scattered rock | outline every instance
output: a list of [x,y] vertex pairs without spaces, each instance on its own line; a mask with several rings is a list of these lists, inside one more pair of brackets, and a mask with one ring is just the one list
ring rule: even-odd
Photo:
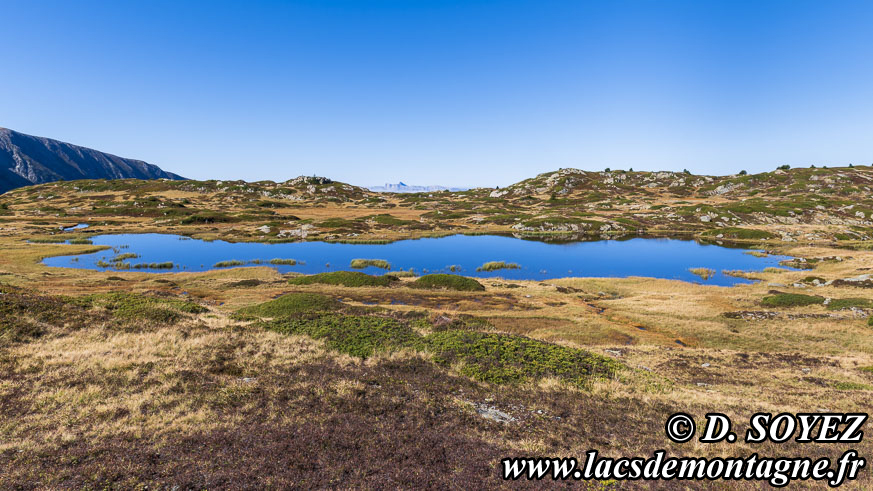
[[490,406],[483,404],[475,404],[475,407],[478,414],[484,418],[500,423],[509,423],[517,420],[513,416],[507,413]]

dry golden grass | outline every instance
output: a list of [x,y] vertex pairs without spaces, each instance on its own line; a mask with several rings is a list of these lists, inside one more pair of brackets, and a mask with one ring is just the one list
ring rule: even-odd
[[[31,456],[128,434],[158,448],[178,438],[248,426],[255,415],[271,414],[275,425],[322,424],[328,418],[287,410],[295,404],[324,404],[338,412],[359,411],[376,386],[392,388],[384,401],[438,408],[462,422],[463,433],[507,452],[549,454],[559,451],[578,456],[591,447],[604,447],[617,454],[632,454],[662,443],[663,417],[671,410],[686,410],[698,416],[712,409],[744,422],[752,412],[869,411],[873,374],[860,368],[873,366],[873,332],[863,316],[818,305],[780,309],[763,308],[759,302],[770,290],[821,295],[830,298],[873,298],[873,289],[828,286],[803,288],[792,286],[811,274],[829,281],[873,271],[873,252],[795,244],[772,245],[775,252],[811,258],[841,256],[844,261],[819,263],[813,271],[755,272],[762,282],[728,288],[646,278],[569,278],[545,282],[486,280],[484,292],[421,291],[402,286],[349,288],[320,285],[292,286],[271,267],[160,275],[171,283],[156,282],[154,274],[135,272],[101,272],[45,267],[38,263],[45,256],[95,251],[95,246],[28,244],[24,240],[45,227],[33,229],[32,217],[17,216],[0,224],[0,283],[34,288],[44,293],[75,296],[102,292],[121,291],[179,296],[182,290],[211,310],[179,325],[131,332],[112,331],[96,326],[1,348],[0,365],[10,375],[0,380],[0,401],[14,401],[31,409],[0,422],[0,454],[19,451]],[[322,293],[354,306],[375,305],[394,313],[427,310],[432,317],[470,315],[487,319],[493,330],[587,349],[616,358],[630,368],[616,380],[600,381],[584,394],[556,379],[543,379],[520,388],[507,389],[466,381],[452,368],[425,381],[396,383],[432,367],[427,355],[409,352],[382,354],[364,362],[326,350],[321,343],[305,337],[280,335],[229,319],[232,311],[294,291]],[[472,405],[489,397],[510,405],[522,399],[527,410],[559,411],[576,426],[526,422],[505,431],[483,426]],[[628,431],[599,439],[588,433],[572,436],[584,424],[596,424],[585,411],[600,418],[627,410]],[[375,214],[372,209],[327,205],[283,210],[303,218],[351,218]],[[679,450],[704,455],[732,455],[755,452],[785,453],[779,449],[694,444]],[[171,231],[145,219],[121,218],[100,232]],[[220,224],[185,229],[200,236],[220,236],[241,224]],[[776,311],[780,316],[770,319],[728,318],[724,313]],[[399,207],[380,211],[405,220],[417,219],[422,211]],[[420,233],[385,230],[379,236],[408,237]],[[258,279],[251,287],[235,287],[234,282]],[[456,387],[436,385],[448,376]],[[319,369],[333,374],[318,383]],[[870,445],[865,441],[859,450],[869,453]]]

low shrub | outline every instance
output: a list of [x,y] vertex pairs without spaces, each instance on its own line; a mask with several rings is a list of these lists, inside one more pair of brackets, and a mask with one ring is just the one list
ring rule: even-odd
[[378,352],[405,347],[421,347],[421,338],[411,328],[394,319],[373,316],[346,315],[334,313],[306,313],[285,317],[267,324],[268,329],[287,334],[304,334],[316,339],[322,339],[328,347],[337,351],[361,358],[367,358]]
[[342,304],[334,298],[314,293],[289,293],[271,301],[238,310],[237,313],[244,315],[262,317],[280,317],[303,312],[328,311],[334,311],[340,308]]
[[413,288],[432,289],[446,289],[460,291],[484,291],[485,287],[475,279],[462,276],[446,274],[430,274],[423,276],[407,285]]
[[140,321],[155,324],[169,325],[174,324],[183,319],[186,314],[196,314],[206,312],[206,308],[196,303],[178,299],[153,297],[137,294],[115,292],[117,293],[94,294],[75,300],[81,304],[91,307],[100,307],[112,313],[114,317],[126,323]]
[[843,299],[832,299],[827,306],[828,310],[840,310],[856,308],[865,309],[869,309],[873,308],[873,301],[865,298],[845,298]]
[[821,304],[824,302],[824,297],[799,294],[781,293],[769,296],[763,298],[761,304],[767,307],[794,307]]
[[389,286],[394,282],[398,281],[397,278],[390,275],[376,276],[369,275],[361,272],[339,271],[291,278],[288,284],[297,285],[324,284],[351,287],[380,286]]
[[866,384],[859,383],[853,382],[844,381],[842,382],[836,382],[832,385],[835,389],[845,391],[866,391],[873,390],[873,386]]
[[587,386],[593,378],[606,378],[614,376],[621,365],[614,360],[585,351],[518,336],[462,330],[446,330],[429,334],[426,339],[428,350],[432,352],[437,363],[447,366],[460,363],[460,371],[471,378],[497,384],[521,382],[533,378],[553,376],[577,386]]

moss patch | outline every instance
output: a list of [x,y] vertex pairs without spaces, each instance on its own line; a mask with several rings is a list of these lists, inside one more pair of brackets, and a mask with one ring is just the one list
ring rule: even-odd
[[477,271],[486,272],[507,269],[520,269],[520,266],[516,263],[508,263],[504,261],[490,261],[492,262],[487,262],[477,268]]

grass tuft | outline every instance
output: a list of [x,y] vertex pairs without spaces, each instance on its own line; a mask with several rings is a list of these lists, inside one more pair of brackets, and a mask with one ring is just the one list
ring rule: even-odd
[[288,259],[274,258],[269,261],[269,264],[274,265],[288,265],[292,266],[297,264],[297,261],[293,259]]
[[694,268],[689,268],[689,271],[693,274],[699,277],[704,280],[707,280],[714,276],[716,272],[712,269],[703,267],[696,267]]
[[391,266],[389,262],[384,260],[378,259],[353,259],[350,264],[350,267],[356,269],[363,269],[369,267],[375,267],[383,269],[390,269]]
[[477,268],[477,271],[486,272],[507,269],[520,269],[520,266],[516,263],[507,263],[504,261],[490,261],[492,262],[487,262]]
[[214,268],[223,268],[241,266],[245,264],[245,261],[235,260],[227,260],[218,262],[213,265]]

